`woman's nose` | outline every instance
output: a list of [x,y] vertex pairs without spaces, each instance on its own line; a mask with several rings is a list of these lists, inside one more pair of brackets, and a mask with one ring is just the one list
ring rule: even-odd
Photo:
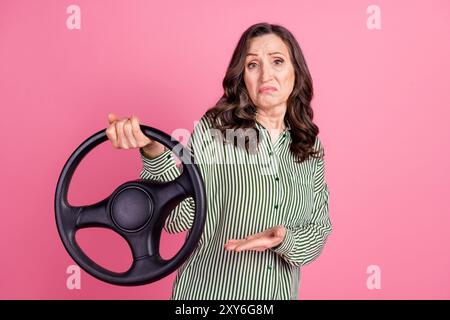
[[261,79],[263,83],[269,80],[272,76],[272,69],[270,65],[266,63],[265,62],[262,66],[261,71]]

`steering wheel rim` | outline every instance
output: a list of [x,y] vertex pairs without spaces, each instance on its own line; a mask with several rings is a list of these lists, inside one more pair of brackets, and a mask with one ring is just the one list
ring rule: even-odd
[[[75,150],[66,162],[59,177],[55,194],[55,216],[58,232],[66,250],[72,258],[85,271],[100,280],[111,284],[127,286],[142,285],[154,282],[168,275],[178,268],[194,251],[203,231],[206,218],[207,203],[203,179],[190,151],[169,135],[157,129],[144,125],[140,125],[142,131],[145,135],[169,148],[181,161],[183,168],[183,173],[171,182],[161,182],[145,179],[132,180],[122,184],[108,197],[96,203],[86,206],[75,207],[68,203],[67,196],[70,182],[77,167],[84,157],[93,149],[108,139],[104,128],[88,138]],[[133,262],[130,268],[124,272],[114,272],[100,266],[86,255],[76,242],[75,235],[78,230],[95,226],[109,228],[126,239],[133,253]],[[164,260],[159,253],[159,242],[165,219],[178,204],[189,196],[195,200],[195,211],[194,220],[188,236],[184,244],[177,254],[168,260]],[[130,212],[130,208],[137,209]]]

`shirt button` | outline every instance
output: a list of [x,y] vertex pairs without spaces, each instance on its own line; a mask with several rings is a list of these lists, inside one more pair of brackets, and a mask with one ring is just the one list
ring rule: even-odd
[[276,209],[278,209],[278,204],[277,204],[273,207]]
[[266,267],[270,270],[272,269],[272,266],[270,266]]
[[278,181],[279,181],[279,177],[276,177],[275,180]]
[[272,156],[273,152],[271,150],[269,153],[269,156]]

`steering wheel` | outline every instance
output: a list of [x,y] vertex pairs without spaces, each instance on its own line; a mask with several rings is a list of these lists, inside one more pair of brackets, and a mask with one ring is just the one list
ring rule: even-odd
[[[107,139],[105,130],[101,130],[84,141],[72,154],[64,166],[59,178],[55,194],[55,210],[57,229],[66,250],[82,269],[98,279],[112,284],[125,286],[142,285],[156,281],[168,275],[178,268],[194,251],[203,231],[206,215],[206,197],[202,177],[191,153],[177,141],[172,139],[169,135],[155,128],[140,125],[142,132],[147,136],[161,143],[174,152],[183,165],[183,171],[175,180],[168,182],[160,182],[147,179],[139,179],[126,182],[121,185],[108,197],[94,204],[83,206],[73,206],[68,203],[67,196],[70,182],[78,165],[87,153]],[[110,229],[116,232],[126,240],[132,250],[133,260],[131,267],[127,271],[119,273],[111,271],[102,267],[89,258],[81,249],[74,238],[77,230],[90,227],[102,227]],[[190,196],[195,200],[195,214],[193,223],[186,241],[177,254],[168,260],[162,258],[159,251],[160,237],[166,218],[175,207],[183,200]]]

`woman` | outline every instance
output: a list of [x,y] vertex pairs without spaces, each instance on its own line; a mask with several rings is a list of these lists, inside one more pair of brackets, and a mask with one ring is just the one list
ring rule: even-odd
[[[312,80],[299,45],[292,34],[282,26],[260,23],[252,26],[243,33],[233,54],[223,82],[224,94],[214,107],[207,110],[196,126],[188,143],[204,180],[208,204],[208,209],[204,232],[195,251],[178,270],[171,299],[297,299],[300,268],[319,256],[332,229],[328,210],[329,191],[325,180],[323,147],[317,136],[320,129],[312,122],[313,112],[310,103],[313,96]],[[120,120],[110,113],[107,135],[116,148],[139,148],[143,166],[141,178],[167,181],[175,179],[180,173],[170,150],[145,136],[139,129],[139,120],[134,116]],[[187,198],[176,207],[166,220],[165,229],[169,234],[188,230],[192,224],[195,205],[192,198]]]

